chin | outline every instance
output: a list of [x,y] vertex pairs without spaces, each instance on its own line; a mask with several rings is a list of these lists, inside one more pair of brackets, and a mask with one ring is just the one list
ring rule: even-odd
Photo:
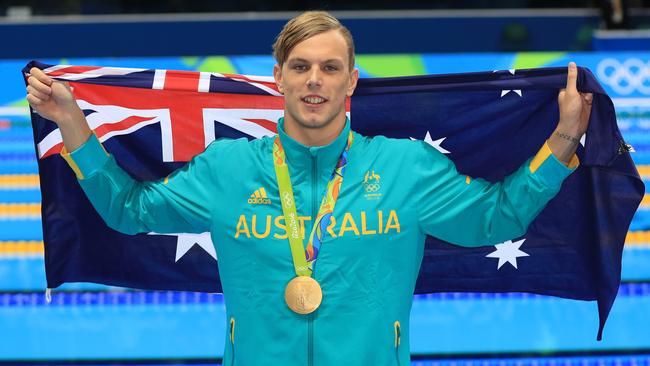
[[298,119],[297,121],[303,128],[316,129],[322,128],[330,124],[333,120],[334,119],[314,118],[307,118],[303,119]]

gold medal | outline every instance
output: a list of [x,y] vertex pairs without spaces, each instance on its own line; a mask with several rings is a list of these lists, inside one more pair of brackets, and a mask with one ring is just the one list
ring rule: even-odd
[[314,312],[320,305],[322,300],[322,291],[318,282],[311,277],[307,276],[297,276],[288,283],[285,290],[285,300],[289,308],[296,313],[304,315]]

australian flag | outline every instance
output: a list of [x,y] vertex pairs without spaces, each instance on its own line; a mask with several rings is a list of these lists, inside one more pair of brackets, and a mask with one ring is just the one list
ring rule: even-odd
[[[564,183],[561,190],[533,222],[525,235],[492,247],[461,248],[429,237],[415,293],[452,292],[526,292],[582,300],[597,300],[600,318],[599,337],[620,285],[622,251],[628,227],[645,191],[617,125],[613,104],[589,70],[579,69],[578,90],[594,94],[590,125],[577,151],[581,165]],[[255,138],[276,134],[276,120],[283,115],[283,100],[271,77],[181,71],[58,65],[30,62],[23,70],[23,75],[33,66],[43,69],[50,77],[70,82],[76,100],[99,139],[125,170],[139,180],[160,179],[184,164],[216,138]],[[566,68],[535,69],[393,78],[361,79],[348,105],[353,129],[365,135],[382,135],[399,138],[424,140],[453,160],[460,173],[497,182],[535,154],[555,128],[559,118],[557,94],[566,84]],[[70,168],[59,155],[63,141],[55,123],[31,113],[40,175],[47,284],[52,289],[66,282],[88,282],[143,289],[221,292],[216,254],[209,235],[152,233],[128,236],[107,227],[86,198]]]

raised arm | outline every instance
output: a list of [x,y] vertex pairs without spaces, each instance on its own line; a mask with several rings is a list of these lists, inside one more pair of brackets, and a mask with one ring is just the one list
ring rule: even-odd
[[536,155],[528,160],[513,173],[498,182],[492,182],[459,174],[452,161],[425,143],[418,142],[420,151],[418,162],[419,179],[415,197],[418,203],[418,216],[421,229],[424,233],[454,244],[465,246],[493,245],[523,235],[532,221],[560,189],[562,182],[579,165],[576,157],[568,168],[553,155],[546,142]]
[[89,127],[84,115],[75,100],[68,83],[53,80],[36,68],[32,68],[28,77],[27,100],[35,111],[42,116],[58,124],[65,147],[62,154],[77,176],[79,183],[97,211],[111,228],[127,234],[146,232],[171,233],[176,232],[193,232],[198,233],[209,231],[211,220],[214,190],[210,189],[214,181],[210,159],[207,154],[200,154],[184,167],[178,170],[168,177],[156,182],[138,182],[128,175],[104,149]]
[[437,151],[422,143],[419,149],[420,178],[418,192],[420,226],[425,233],[455,244],[470,246],[491,245],[523,235],[532,221],[560,189],[562,182],[579,165],[575,152],[581,138],[587,128],[591,109],[592,95],[580,93],[576,89],[577,69],[575,63],[570,63],[567,76],[567,87],[559,92],[560,120],[557,127],[536,155],[524,163],[520,168],[500,182],[492,183],[458,174],[453,163]]

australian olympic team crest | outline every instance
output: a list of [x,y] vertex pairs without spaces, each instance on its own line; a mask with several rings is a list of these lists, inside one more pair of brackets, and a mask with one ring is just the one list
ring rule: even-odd
[[373,170],[365,172],[366,173],[362,184],[365,192],[364,197],[367,199],[378,199],[382,196],[381,189],[380,175]]

